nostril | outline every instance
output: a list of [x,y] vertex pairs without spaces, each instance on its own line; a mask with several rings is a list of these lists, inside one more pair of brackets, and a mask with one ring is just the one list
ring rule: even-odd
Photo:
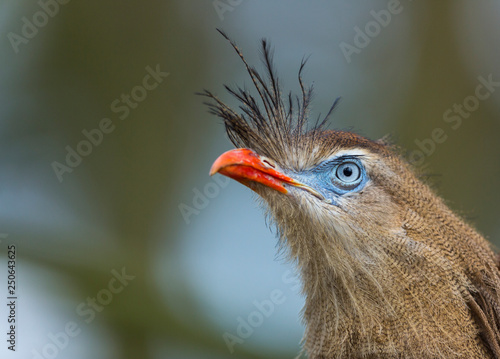
[[264,158],[262,159],[262,163],[263,163],[272,168],[276,168],[276,166],[273,162],[266,158]]

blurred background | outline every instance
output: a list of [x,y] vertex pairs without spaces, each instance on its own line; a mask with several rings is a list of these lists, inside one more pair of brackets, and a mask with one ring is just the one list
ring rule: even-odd
[[[0,268],[2,300],[7,301],[7,246],[17,245],[17,352],[9,351],[4,337],[0,351],[1,358],[134,358],[292,358],[298,353],[303,329],[299,316],[303,300],[292,268],[276,252],[276,242],[249,190],[220,176],[209,178],[208,169],[219,154],[231,148],[219,119],[210,116],[197,92],[207,88],[232,105],[237,105],[221,85],[252,85],[238,56],[215,29],[224,29],[239,45],[250,63],[259,66],[259,40],[266,36],[275,47],[275,62],[285,88],[298,91],[297,73],[302,57],[310,55],[303,79],[317,89],[311,115],[325,114],[335,97],[343,97],[330,127],[355,131],[374,140],[388,134],[424,172],[453,209],[462,214],[496,245],[500,244],[499,204],[500,150],[500,43],[498,39],[500,3],[492,1],[303,1],[225,0],[203,1],[0,1]],[[8,333],[7,306],[0,310],[0,333]],[[283,300],[263,311],[263,305],[275,294]]]

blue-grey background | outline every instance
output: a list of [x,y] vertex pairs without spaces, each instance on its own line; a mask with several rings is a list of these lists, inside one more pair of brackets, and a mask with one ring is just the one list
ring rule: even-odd
[[[277,254],[276,241],[248,189],[227,179],[208,177],[210,165],[220,153],[231,148],[219,119],[210,116],[197,93],[207,87],[233,106],[237,104],[223,90],[222,83],[252,86],[241,62],[227,42],[214,29],[222,28],[236,41],[250,63],[259,67],[260,38],[267,37],[275,49],[275,62],[285,88],[298,91],[297,73],[302,57],[310,55],[303,79],[317,89],[311,115],[325,114],[335,97],[343,97],[330,125],[334,128],[349,129],[374,139],[390,134],[396,143],[409,151],[419,150],[417,142],[430,138],[434,129],[441,128],[447,136],[419,165],[442,196],[493,242],[499,245],[500,91],[494,91],[454,129],[442,119],[445,112],[474,94],[480,76],[500,81],[499,2],[489,1],[348,1],[263,1],[233,0],[207,1],[95,1],[58,3],[43,1],[0,1],[0,274],[1,302],[7,299],[7,245],[18,246],[17,274],[18,288],[16,353],[7,350],[7,334],[1,334],[1,358],[63,358],[292,358],[300,350],[302,297],[294,279],[293,267]],[[97,128],[102,118],[111,118],[115,127],[71,173],[65,173],[60,183],[52,167],[54,161],[65,163],[66,145],[74,148],[85,138],[81,131]],[[148,66],[170,73],[123,121],[109,106],[143,82]],[[112,269],[135,276],[88,324],[75,308],[105,290],[113,276]],[[247,335],[234,345],[232,354],[222,337],[227,333],[237,336],[238,323],[256,315],[255,303],[267,300],[278,290],[284,300]],[[348,59],[342,52],[342,43],[353,46],[357,30],[365,32],[377,15],[394,5],[398,11]],[[78,326],[79,334],[55,345],[52,339],[73,321]],[[18,43],[25,21],[37,21],[43,24],[32,37]],[[0,333],[8,332],[6,305],[0,312]],[[49,3],[53,12],[46,20],[39,13]]]

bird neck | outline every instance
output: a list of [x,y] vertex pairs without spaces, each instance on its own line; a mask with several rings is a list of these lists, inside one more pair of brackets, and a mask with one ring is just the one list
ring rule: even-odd
[[492,298],[490,308],[495,311],[500,297],[491,284],[500,287],[500,279],[494,255],[484,238],[461,220],[425,185],[418,181],[409,170],[398,176],[388,171],[372,178],[372,191],[363,194],[366,210],[351,207],[338,210],[328,205],[306,200],[292,204],[281,196],[272,194],[265,198],[278,229],[282,245],[299,268],[306,298],[303,314],[306,325],[304,344],[310,359],[383,357],[430,358],[456,357],[457,352],[466,357],[487,357],[485,346],[479,339],[479,327],[468,305],[471,301],[471,293],[481,293],[485,299]]
[[[397,357],[403,353],[409,358],[428,358],[453,357],[453,353],[466,352],[472,357],[480,357],[485,354],[485,347],[477,341],[477,328],[462,293],[469,291],[471,284],[463,268],[454,265],[446,255],[409,228],[408,216],[401,213],[399,227],[367,233],[361,229],[332,226],[327,231],[302,233],[296,233],[297,237],[287,239],[296,243],[307,237],[307,249],[293,246],[303,282],[303,290],[306,295],[304,314],[306,329],[304,344],[310,358],[356,357]],[[418,223],[419,214],[411,211],[412,223]],[[444,231],[457,232],[453,227]]]

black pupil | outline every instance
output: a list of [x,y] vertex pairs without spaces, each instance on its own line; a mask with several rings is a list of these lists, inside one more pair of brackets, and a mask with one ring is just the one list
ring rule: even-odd
[[351,167],[344,167],[343,171],[343,175],[347,177],[350,177],[353,173],[353,171]]

